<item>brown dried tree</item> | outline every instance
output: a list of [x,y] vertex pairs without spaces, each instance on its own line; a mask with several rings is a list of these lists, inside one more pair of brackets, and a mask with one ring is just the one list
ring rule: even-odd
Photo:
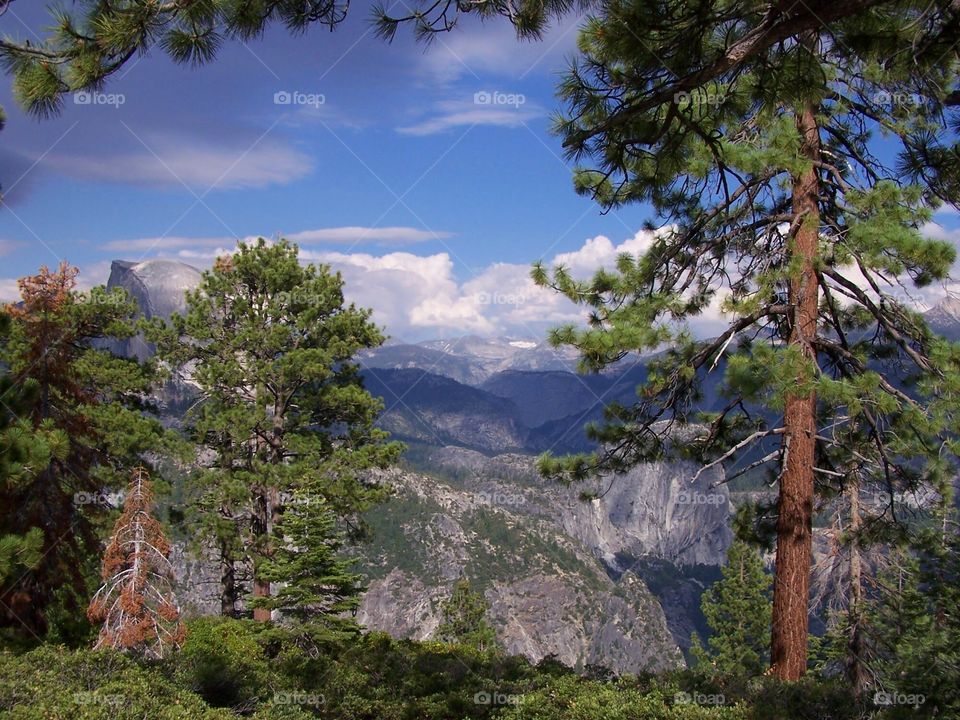
[[168,558],[170,547],[159,522],[152,516],[153,500],[152,485],[144,468],[136,468],[125,499],[123,511],[116,524],[104,557],[102,576],[105,581],[91,601],[87,614],[92,623],[103,623],[95,648],[111,647],[155,658],[163,657],[166,652],[181,645],[185,634],[172,588],[173,570]]

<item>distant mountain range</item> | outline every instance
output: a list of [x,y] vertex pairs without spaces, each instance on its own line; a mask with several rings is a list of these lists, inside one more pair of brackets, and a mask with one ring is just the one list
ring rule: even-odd
[[[384,400],[385,410],[380,423],[398,438],[436,446],[454,445],[488,453],[511,452],[540,453],[547,450],[561,453],[584,451],[592,448],[583,431],[585,423],[601,420],[604,406],[612,402],[631,404],[636,401],[636,388],[646,377],[645,357],[629,357],[603,373],[583,375],[576,372],[578,356],[573,348],[553,348],[546,341],[512,338],[485,338],[470,335],[411,344],[395,340],[358,356],[368,390]],[[176,261],[150,260],[138,263],[114,261],[107,287],[124,287],[135,298],[146,315],[165,317],[184,308],[183,292],[199,284],[201,274],[194,267]],[[950,296],[924,314],[934,331],[960,341],[960,299]],[[141,339],[135,337],[114,350],[143,358],[151,351]],[[704,389],[706,410],[721,399],[710,388],[720,380],[715,372]]]

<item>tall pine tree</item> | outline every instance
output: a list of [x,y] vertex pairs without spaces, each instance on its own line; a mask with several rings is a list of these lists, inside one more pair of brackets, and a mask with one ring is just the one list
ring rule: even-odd
[[[650,203],[660,228],[650,233],[650,249],[583,283],[558,269],[534,268],[534,278],[589,309],[589,328],[563,327],[552,333],[553,343],[575,345],[582,353],[584,370],[598,370],[630,353],[672,347],[654,363],[636,407],[610,407],[605,425],[590,432],[605,450],[591,457],[543,461],[544,472],[577,476],[614,471],[672,452],[668,440],[680,424],[698,423],[702,431],[680,450],[718,462],[752,456],[771,468],[779,490],[771,663],[778,678],[796,680],[806,671],[812,514],[816,487],[845,476],[854,449],[861,472],[890,487],[914,485],[935,469],[941,417],[902,389],[904,376],[921,392],[933,393],[955,361],[911,308],[912,291],[947,276],[956,254],[951,244],[924,237],[920,229],[940,202],[959,202],[955,144],[946,115],[954,103],[960,9],[949,3],[836,2],[787,4],[611,1],[586,25],[580,37],[580,54],[559,90],[568,107],[556,126],[570,155],[583,163],[575,178],[576,189],[609,208],[636,202]],[[695,340],[685,322],[710,308],[723,310],[726,328],[712,341]],[[697,413],[701,382],[711,372],[723,373],[724,406],[718,413]],[[885,136],[882,152],[872,137]]]
[[[268,621],[274,608],[302,616],[327,618],[349,605],[347,598],[356,593],[355,581],[336,553],[342,535],[355,527],[357,514],[384,496],[384,490],[368,482],[363,471],[395,462],[401,448],[373,425],[383,404],[364,390],[353,357],[361,350],[378,346],[384,337],[369,320],[369,312],[344,303],[342,278],[325,266],[301,265],[296,246],[282,240],[273,244],[261,239],[252,244],[241,244],[234,255],[220,258],[195,290],[188,293],[186,315],[173,315],[169,325],[158,319],[149,334],[158,344],[158,356],[191,379],[202,396],[188,420],[197,441],[212,452],[213,462],[202,472],[202,496],[197,499],[208,515],[201,528],[221,563],[221,608],[233,615],[242,592],[237,576],[251,577],[254,618]],[[272,583],[282,579],[287,585],[275,596]]]

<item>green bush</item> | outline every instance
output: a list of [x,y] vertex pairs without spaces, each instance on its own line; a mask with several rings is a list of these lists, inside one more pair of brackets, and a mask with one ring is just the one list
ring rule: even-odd
[[74,650],[49,644],[22,654],[0,653],[0,720],[311,720],[686,720],[851,720],[881,716],[874,707],[860,708],[843,685],[814,679],[785,685],[770,678],[738,679],[706,677],[695,671],[617,678],[593,669],[585,678],[549,658],[535,666],[521,658],[445,643],[396,640],[382,633],[371,633],[346,641],[326,641],[303,626],[285,628],[244,621],[207,618],[190,621],[184,647],[161,662],[139,661],[113,651]]
[[281,684],[278,672],[271,664],[258,640],[255,626],[252,622],[214,618],[200,618],[189,623],[186,640],[180,652],[171,657],[167,663],[172,671],[170,675],[179,686],[187,688],[198,695],[212,707],[229,708],[242,713],[251,712],[271,695],[271,688]]
[[196,695],[169,682],[156,666],[141,665],[113,651],[69,650],[61,646],[44,646],[19,656],[0,652],[0,716],[6,720],[142,720],[146,718],[161,720],[229,720],[234,717],[231,713],[211,709]]
[[501,720],[748,720],[750,716],[745,705],[722,705],[725,698],[696,692],[690,693],[669,686],[651,690],[628,679],[612,682],[598,682],[574,676],[567,676],[555,679],[533,692],[520,696],[501,694],[491,699],[504,706],[497,716]]

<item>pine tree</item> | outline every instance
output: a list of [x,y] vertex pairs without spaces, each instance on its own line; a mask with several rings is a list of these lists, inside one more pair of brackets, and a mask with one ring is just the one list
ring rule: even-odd
[[328,636],[352,634],[358,629],[345,613],[357,609],[362,578],[353,570],[354,561],[342,554],[343,532],[338,526],[338,518],[324,499],[322,488],[305,487],[289,494],[284,503],[284,510],[276,529],[278,544],[275,553],[264,561],[261,569],[264,580],[280,584],[276,594],[262,605],[266,608],[279,610],[285,616],[305,622],[312,622]]
[[735,540],[727,551],[727,564],[722,568],[722,578],[703,593],[701,607],[711,632],[705,648],[694,635],[692,652],[697,661],[697,668],[707,668],[711,674],[726,677],[747,677],[761,675],[767,665],[771,617],[770,580],[758,551],[741,540]]
[[[652,205],[660,229],[649,228],[649,249],[584,283],[560,268],[534,267],[534,278],[589,310],[590,326],[558,328],[550,339],[580,349],[583,370],[597,371],[631,353],[672,348],[654,361],[635,407],[609,407],[605,423],[588,431],[605,449],[591,456],[542,461],[544,473],[582,479],[674,453],[695,456],[715,464],[751,456],[749,467],[767,466],[778,485],[777,537],[771,661],[776,676],[795,681],[806,671],[814,491],[847,475],[852,451],[860,473],[890,488],[915,486],[943,472],[937,436],[951,421],[917,401],[917,395],[935,396],[957,367],[956,350],[930,335],[909,301],[912,291],[947,276],[956,254],[951,244],[924,237],[920,229],[940,202],[958,202],[957,147],[947,129],[957,65],[958,9],[942,2],[923,9],[908,3],[840,2],[791,5],[613,1],[585,26],[580,38],[580,56],[559,89],[568,106],[556,126],[570,155],[585,164],[575,174],[575,187],[608,209],[639,201]],[[712,341],[696,341],[685,322],[711,308],[723,310],[727,327]],[[712,372],[722,374],[723,408],[714,414],[697,411],[704,378]],[[683,446],[671,443],[680,425],[700,427]],[[888,150],[899,149],[879,156],[870,136],[884,133]],[[901,390],[906,376],[912,393]]]
[[441,606],[441,622],[435,633],[435,637],[440,641],[468,646],[483,652],[488,652],[497,648],[496,633],[487,620],[488,604],[483,596],[472,589],[469,580],[462,578],[454,584],[451,595]]
[[160,524],[153,515],[153,487],[145,468],[136,468],[126,492],[123,511],[116,524],[104,555],[102,572],[103,584],[91,600],[87,613],[90,621],[101,627],[95,648],[111,647],[149,658],[163,658],[170,650],[181,647],[185,632],[172,588],[174,577],[173,568],[168,559],[170,547]]
[[[188,420],[196,440],[214,454],[213,464],[202,472],[202,496],[197,500],[207,517],[198,528],[221,560],[221,606],[226,615],[236,613],[235,601],[243,594],[237,577],[249,572],[255,619],[269,621],[275,608],[311,618],[336,613],[356,590],[348,570],[335,557],[342,533],[353,527],[357,514],[385,496],[384,489],[367,482],[363,471],[395,462],[401,448],[373,425],[383,404],[364,390],[353,355],[383,342],[381,333],[369,320],[369,312],[344,303],[342,278],[324,266],[300,265],[297,247],[282,240],[271,245],[261,238],[255,244],[241,244],[233,256],[220,258],[195,290],[188,293],[186,315],[173,315],[169,326],[157,320],[148,334],[158,345],[158,356],[180,372],[188,372],[203,396]],[[282,578],[286,585],[276,597],[271,585]],[[339,531],[329,520],[335,515]]]
[[104,340],[129,337],[134,331],[135,305],[121,289],[108,293],[101,286],[83,294],[75,290],[76,269],[63,264],[56,272],[42,267],[38,275],[20,280],[22,303],[6,308],[11,320],[8,340],[2,344],[0,362],[9,369],[7,394],[20,396],[6,411],[18,414],[3,431],[2,442],[14,450],[4,461],[0,498],[0,535],[34,539],[42,535],[41,559],[26,571],[12,574],[0,581],[0,625],[34,639],[43,637],[48,628],[47,613],[57,595],[69,615],[84,607],[88,591],[87,559],[99,552],[99,529],[110,507],[99,500],[108,492],[122,486],[126,470],[141,463],[141,454],[164,447],[165,434],[159,422],[149,416],[144,400],[155,376],[152,367],[114,356],[98,347]]

